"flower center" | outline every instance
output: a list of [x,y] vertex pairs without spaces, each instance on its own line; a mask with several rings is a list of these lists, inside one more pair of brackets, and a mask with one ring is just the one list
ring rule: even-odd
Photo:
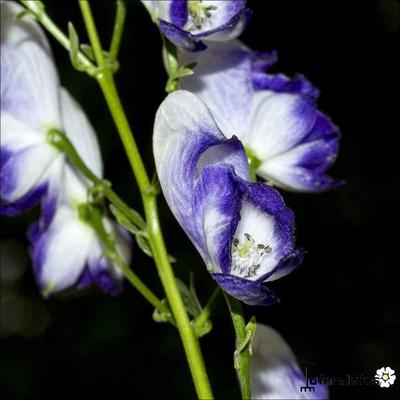
[[211,5],[206,6],[202,4],[202,0],[189,0],[188,3],[188,9],[192,22],[197,29],[201,29],[202,25],[206,19],[211,17],[211,11],[215,11],[218,7]]
[[272,248],[270,246],[255,242],[251,235],[245,232],[240,241],[238,238],[234,238],[232,246],[232,271],[241,276],[247,278],[256,276],[259,268],[262,261],[268,254],[272,252]]
[[389,378],[390,377],[386,374],[385,373],[382,377],[383,380],[387,381]]

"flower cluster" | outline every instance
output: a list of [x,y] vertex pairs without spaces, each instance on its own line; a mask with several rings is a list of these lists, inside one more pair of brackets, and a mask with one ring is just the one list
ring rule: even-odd
[[[62,131],[74,146],[82,159],[98,177],[102,177],[102,163],[98,142],[92,127],[79,105],[65,89],[61,87],[48,42],[38,24],[31,18],[15,18],[23,10],[18,4],[9,1],[1,4],[1,97],[0,212],[4,215],[14,215],[29,209],[41,201],[42,217],[28,230],[36,279],[44,294],[48,295],[71,286],[82,287],[94,283],[110,294],[116,294],[122,289],[122,274],[103,254],[102,243],[94,228],[89,224],[87,218],[89,182],[68,161],[65,155],[53,143],[54,135]],[[126,234],[101,211],[101,218],[107,232],[119,238],[117,251],[128,262],[130,258],[129,240]]]
[[[162,189],[171,210],[200,253],[213,277],[226,292],[248,304],[271,304],[277,300],[265,283],[282,277],[298,266],[303,258],[303,250],[296,248],[294,216],[274,186],[285,190],[301,192],[319,192],[331,189],[343,183],[325,174],[336,158],[340,133],[329,117],[317,109],[318,90],[302,75],[291,77],[281,74],[272,74],[268,71],[277,60],[276,52],[254,52],[238,40],[236,26],[230,26],[230,34],[217,43],[210,40],[205,51],[193,52],[187,45],[171,38],[179,47],[179,62],[183,65],[196,65],[194,73],[181,79],[181,90],[169,95],[160,106],[156,117],[153,140],[156,165]],[[173,4],[190,7],[191,1],[165,2],[172,21],[176,9]],[[222,30],[224,13],[221,8],[219,17],[213,15],[215,21],[220,21]],[[199,2],[202,7],[215,2]],[[168,36],[160,20],[160,28]],[[257,182],[256,175],[265,182]]]

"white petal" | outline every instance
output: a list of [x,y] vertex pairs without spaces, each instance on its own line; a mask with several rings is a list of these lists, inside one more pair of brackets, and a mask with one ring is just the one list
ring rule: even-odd
[[193,62],[197,62],[194,75],[186,77],[181,80],[182,88],[190,91],[202,98],[210,109],[218,125],[226,137],[236,136],[242,140],[248,132],[251,102],[253,91],[251,79],[251,63],[250,50],[238,40],[236,41],[221,44],[217,43],[210,43],[205,51],[196,53],[181,51],[179,56],[181,64],[185,65]]
[[1,147],[5,147],[8,151],[15,152],[24,148],[39,144],[45,142],[45,135],[41,132],[33,129],[22,122],[7,112],[2,110],[1,113],[1,134],[0,139]]
[[2,166],[1,175],[2,186],[1,190],[3,198],[9,202],[13,202],[19,199],[31,190],[46,181],[52,161],[55,160],[60,153],[50,145],[44,143],[31,146],[24,149],[14,155]]
[[280,93],[271,95],[268,91],[259,92],[254,96],[253,103],[254,116],[249,134],[245,139],[245,143],[255,154],[259,159],[263,161],[273,156],[281,153],[289,149],[295,145],[309,132],[315,121],[316,115],[315,108],[299,96],[290,94]]
[[8,1],[1,5],[1,18],[2,22],[1,41],[1,95],[2,101],[1,106],[2,112],[7,111],[33,128],[40,130],[46,129],[50,126],[60,127],[59,104],[58,87],[59,83],[52,56],[47,40],[38,23],[30,17],[15,20],[15,15],[24,8],[13,2]]
[[73,210],[63,205],[58,211],[52,224],[49,230],[41,240],[45,240],[45,249],[41,269],[40,280],[42,287],[51,291],[59,291],[74,285],[80,276],[89,257],[95,238],[95,233],[90,227],[79,220]]
[[61,90],[61,102],[62,120],[66,135],[72,143],[80,156],[88,166],[98,177],[102,177],[103,169],[99,145],[95,132],[87,117],[84,113],[81,107],[63,87]]
[[389,367],[386,367],[386,368],[385,372],[390,375],[395,373],[395,371]]
[[87,201],[87,191],[90,186],[86,179],[70,165],[65,166],[64,183],[64,194],[63,198],[66,203],[72,205],[83,203]]
[[[275,223],[274,218],[247,202],[244,202],[240,212],[241,219],[235,233],[235,238],[239,239],[240,241],[245,240],[245,234],[249,234],[256,244],[260,244],[271,247],[272,251],[263,258],[256,275],[245,278],[251,280],[255,280],[266,273],[271,272],[280,260],[281,258],[279,241],[275,235]],[[232,273],[238,276],[243,276],[247,274],[247,270],[241,274],[237,271],[232,270]]]

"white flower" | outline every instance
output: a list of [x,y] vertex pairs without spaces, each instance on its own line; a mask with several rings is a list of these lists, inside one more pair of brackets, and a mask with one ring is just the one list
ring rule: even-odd
[[388,388],[392,385],[393,385],[396,378],[395,371],[389,367],[382,367],[376,371],[375,378],[376,381],[379,386],[383,388]]
[[[48,227],[43,231],[38,223],[31,228],[30,235],[33,264],[36,279],[45,296],[61,291],[71,286],[79,288],[92,284],[96,285],[111,295],[117,295],[122,289],[123,274],[111,261],[104,256],[102,242],[93,227],[87,221],[84,214],[88,207],[87,200],[87,193],[90,183],[72,166],[67,164],[63,170],[63,183],[52,219]],[[98,177],[102,177],[102,164],[99,147],[93,128],[77,102],[72,98],[66,90],[61,89],[61,115],[66,134],[83,160]],[[107,232],[115,237],[117,251],[125,263],[129,264],[131,256],[130,247],[130,239],[126,232],[105,215],[102,215],[102,221]]]
[[[45,193],[58,193],[61,180],[62,169],[65,162],[65,156],[48,142],[48,132],[52,129],[62,130],[59,97],[59,81],[49,44],[40,26],[31,18],[15,19],[16,15],[24,9],[18,4],[10,0],[1,4],[1,130],[0,153],[0,214],[14,215],[30,208],[39,202]],[[49,196],[50,203],[43,206],[48,209],[54,208],[55,196]]]

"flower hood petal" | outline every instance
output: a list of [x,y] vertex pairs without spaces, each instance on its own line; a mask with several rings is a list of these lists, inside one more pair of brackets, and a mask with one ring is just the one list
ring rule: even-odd
[[46,130],[50,126],[60,128],[59,101],[58,91],[59,81],[48,42],[38,23],[32,18],[28,16],[20,19],[15,19],[16,15],[25,9],[11,0],[1,4],[1,83],[1,113],[9,113],[33,129],[41,131]]

